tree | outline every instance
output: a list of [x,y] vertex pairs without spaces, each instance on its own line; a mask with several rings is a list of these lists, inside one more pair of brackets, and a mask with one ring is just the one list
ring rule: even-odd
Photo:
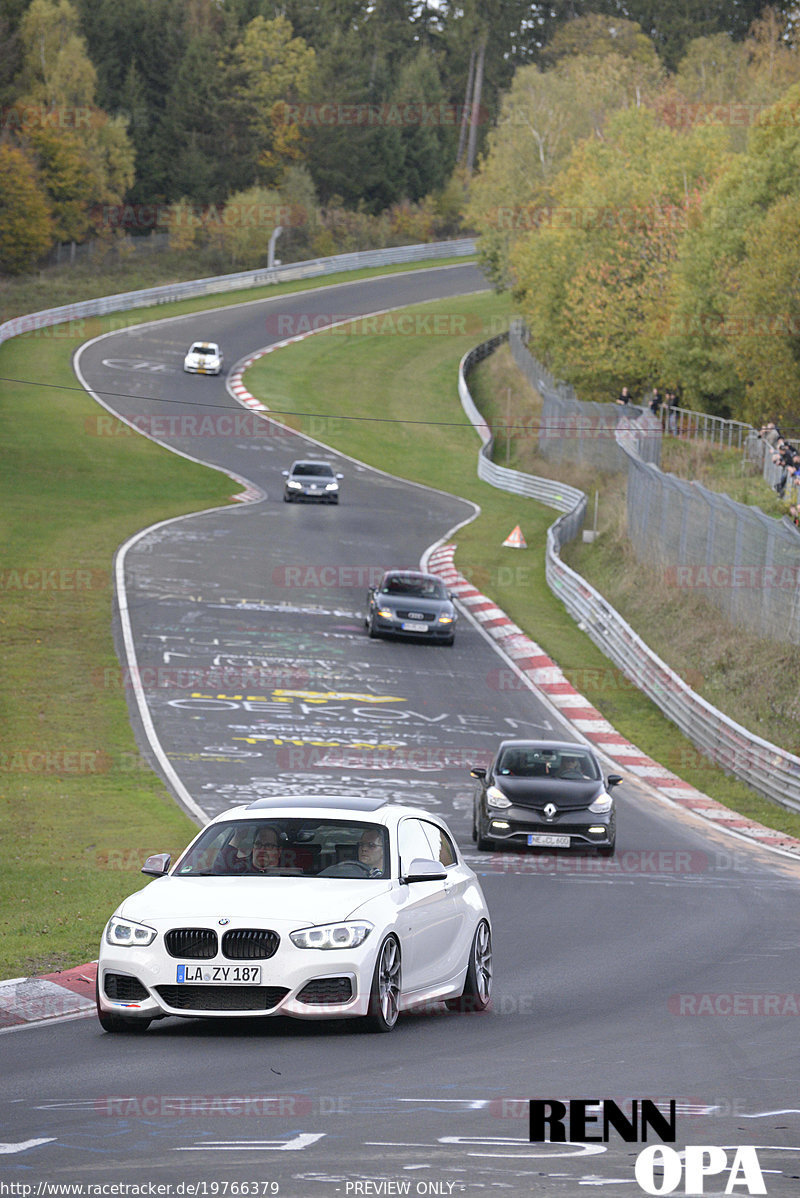
[[749,376],[741,374],[741,364],[733,355],[725,326],[737,288],[738,272],[747,255],[748,242],[774,203],[800,192],[800,85],[793,85],[779,101],[762,112],[750,132],[746,152],[731,157],[723,173],[705,195],[696,227],[688,232],[676,263],[668,319],[672,332],[665,344],[665,367],[674,378],[682,378],[700,407],[726,415],[741,413]]
[[[517,297],[527,321],[536,332],[533,343],[544,346],[554,370],[569,378],[583,398],[608,398],[623,381],[639,389],[660,376],[665,305],[676,255],[706,181],[718,167],[726,132],[718,128],[702,128],[679,134],[657,123],[652,114],[641,108],[620,112],[608,121],[602,141],[587,139],[578,144],[553,183],[554,203],[550,219],[538,230],[524,235],[512,250],[511,260],[517,282]],[[546,323],[556,320],[549,332]]]
[[305,124],[296,116],[299,103],[310,99],[316,56],[314,51],[301,39],[294,36],[291,24],[282,16],[269,21],[259,16],[249,23],[229,59],[227,79],[233,85],[228,113],[244,135],[244,142],[250,146],[252,178],[278,183],[285,166],[300,159],[305,138]]
[[10,274],[22,273],[30,269],[52,243],[53,229],[45,194],[38,182],[34,166],[19,147],[0,143],[0,271]]
[[657,65],[628,61],[612,51],[605,55],[599,68],[596,56],[564,55],[547,71],[534,66],[520,68],[504,101],[498,124],[489,136],[486,155],[472,184],[467,219],[481,234],[480,252],[483,261],[496,283],[508,279],[508,255],[516,237],[537,226],[540,212],[553,202],[552,182],[575,146],[584,138],[602,139],[609,116],[621,108],[634,107],[646,96],[658,89],[662,75]]
[[733,366],[744,387],[744,398],[739,411],[740,417],[760,425],[766,417],[795,425],[800,415],[800,237],[800,196],[793,194],[779,199],[751,229],[746,238],[743,257],[734,274],[731,301],[722,332],[726,337]]

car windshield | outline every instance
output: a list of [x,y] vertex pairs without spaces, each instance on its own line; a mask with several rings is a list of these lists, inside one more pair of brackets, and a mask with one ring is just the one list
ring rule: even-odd
[[385,578],[381,589],[387,594],[410,597],[443,600],[447,597],[443,584],[439,580],[432,578],[403,575],[391,575]]
[[574,781],[597,781],[601,776],[595,757],[578,747],[574,749],[527,748],[516,746],[509,746],[500,755],[495,772],[498,776],[509,777],[541,777],[558,778]]
[[194,354],[216,356],[217,354],[217,347],[213,345],[194,344],[190,352]]
[[359,821],[320,819],[287,818],[279,817],[226,821],[210,825],[177,863],[174,873],[178,877],[204,876],[265,875],[295,877],[375,879],[389,876],[389,851],[388,832],[384,827]]
[[331,466],[325,463],[309,462],[300,462],[293,465],[291,472],[295,476],[316,476],[333,477],[333,472]]

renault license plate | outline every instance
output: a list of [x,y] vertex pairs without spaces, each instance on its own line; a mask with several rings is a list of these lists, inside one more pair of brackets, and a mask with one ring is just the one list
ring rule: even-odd
[[570,837],[566,835],[540,834],[529,834],[527,838],[527,843],[529,847],[570,848]]

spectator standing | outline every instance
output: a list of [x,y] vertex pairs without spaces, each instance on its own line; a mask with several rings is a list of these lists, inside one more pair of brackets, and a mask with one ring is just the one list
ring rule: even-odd
[[617,405],[628,406],[631,402],[631,396],[627,386],[623,386],[619,395],[616,401]]
[[649,405],[649,409],[654,416],[658,417],[663,401],[662,395],[657,386],[653,388],[652,395]]

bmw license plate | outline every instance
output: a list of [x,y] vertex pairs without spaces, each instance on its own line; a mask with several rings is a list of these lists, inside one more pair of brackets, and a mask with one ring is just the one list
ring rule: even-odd
[[540,834],[529,834],[527,838],[527,843],[529,847],[537,847],[566,848],[570,847],[570,837],[566,835]]
[[402,630],[412,632],[428,632],[428,624],[421,621],[409,621],[411,620],[402,622]]
[[261,967],[252,965],[212,965],[185,964],[177,966],[176,983],[242,985],[259,985],[261,980]]

